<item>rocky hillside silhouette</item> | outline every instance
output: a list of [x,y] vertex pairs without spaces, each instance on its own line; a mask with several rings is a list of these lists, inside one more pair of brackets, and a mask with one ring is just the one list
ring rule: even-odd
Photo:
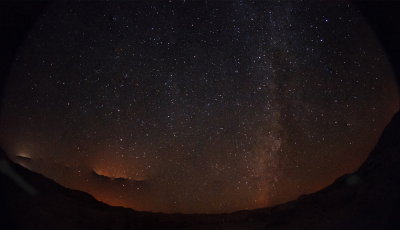
[[188,215],[139,212],[126,208],[110,206],[96,200],[90,194],[66,188],[45,177],[12,162],[2,150],[0,154],[0,209],[1,213],[0,229],[325,229],[400,229],[399,219],[400,207],[400,113],[397,113],[385,129],[379,141],[363,165],[355,172],[338,178],[333,184],[318,192],[302,196],[297,200],[273,207],[247,211],[241,211],[229,214],[211,215],[194,214]]

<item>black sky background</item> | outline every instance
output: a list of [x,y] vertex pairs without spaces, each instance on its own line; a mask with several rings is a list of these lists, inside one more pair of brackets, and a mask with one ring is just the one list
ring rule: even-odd
[[[43,11],[52,1],[32,1],[1,1],[0,4],[0,68],[1,83],[0,92],[0,97],[3,98],[4,86],[6,85],[11,66],[19,47],[24,41],[30,30]],[[355,4],[366,18],[372,28],[376,33],[384,48],[390,61],[397,80],[397,84],[400,89],[400,12],[400,2],[394,1],[359,1]]]
[[[53,1],[40,1],[32,0],[26,1],[15,0],[11,1],[0,1],[0,73],[1,79],[0,86],[0,97],[3,98],[3,94],[11,66],[17,52],[18,48],[23,42],[32,27],[43,11]],[[396,77],[398,87],[400,87],[400,1],[355,1],[356,6],[360,9],[372,28],[376,33],[386,52]]]

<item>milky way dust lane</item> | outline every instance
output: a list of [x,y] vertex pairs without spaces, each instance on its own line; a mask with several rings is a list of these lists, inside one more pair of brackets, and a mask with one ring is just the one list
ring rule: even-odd
[[398,108],[397,89],[386,57],[372,32],[354,7],[345,2],[325,3],[288,2],[277,4],[267,1],[164,1],[54,2],[45,11],[20,48],[12,69],[2,108],[0,134],[1,145],[22,165],[47,176],[68,187],[85,191],[107,203],[145,211],[199,213],[217,213],[265,207],[295,199],[301,195],[321,189],[343,174],[355,170],[364,160],[391,116]]

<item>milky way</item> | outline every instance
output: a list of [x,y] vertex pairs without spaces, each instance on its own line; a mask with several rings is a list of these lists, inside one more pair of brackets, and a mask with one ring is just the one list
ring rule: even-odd
[[52,4],[37,23],[21,47],[11,72],[1,114],[1,143],[14,160],[57,181],[65,186],[89,192],[103,202],[147,211],[215,213],[258,208],[285,202],[327,186],[336,178],[357,168],[367,156],[388,120],[398,108],[398,98],[392,73],[380,45],[357,11],[347,3],[317,3],[291,2],[275,4],[268,1],[187,1],[73,2]]

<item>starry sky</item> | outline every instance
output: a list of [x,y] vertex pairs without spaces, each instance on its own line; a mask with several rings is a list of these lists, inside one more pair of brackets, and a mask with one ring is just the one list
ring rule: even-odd
[[4,97],[0,118],[0,144],[17,162],[54,180],[67,187],[86,191],[105,203],[153,212],[220,213],[270,206],[289,201],[327,186],[340,176],[358,168],[374,145],[391,116],[398,110],[398,94],[391,68],[379,43],[359,12],[348,2],[325,3],[254,1],[201,1],[178,0],[174,1],[85,1],[55,2],[46,9],[20,48],[12,69]]

